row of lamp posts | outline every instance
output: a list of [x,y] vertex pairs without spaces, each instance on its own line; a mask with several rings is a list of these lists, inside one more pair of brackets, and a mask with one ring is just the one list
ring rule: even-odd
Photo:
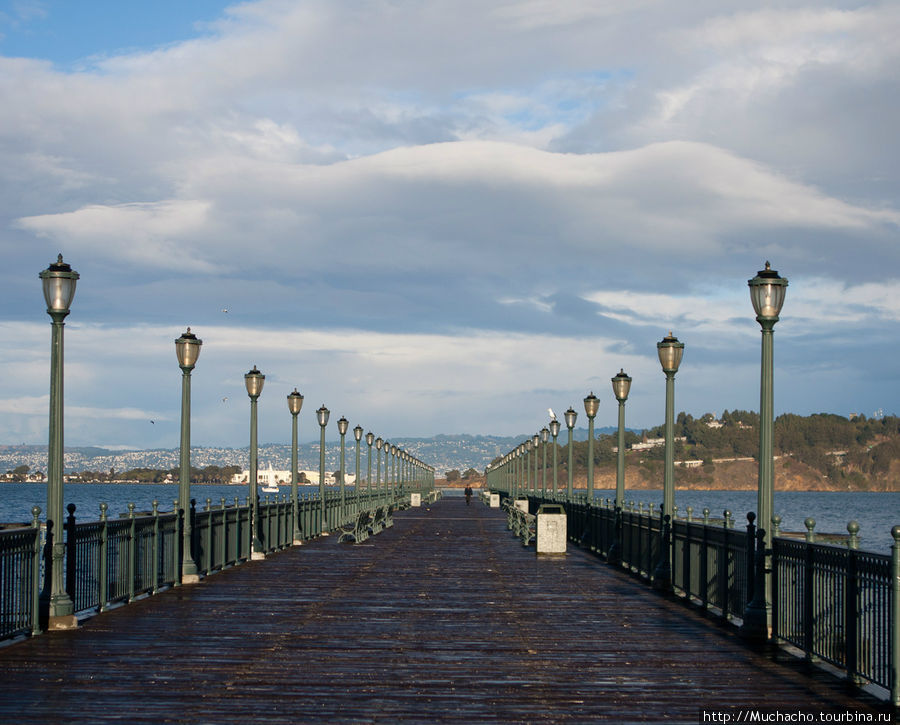
[[[51,324],[50,397],[47,478],[47,534],[45,550],[45,576],[39,604],[41,621],[50,629],[67,629],[77,626],[73,602],[64,587],[63,487],[64,453],[63,432],[63,339],[64,321],[70,312],[79,274],[60,256],[39,274]],[[191,554],[190,491],[190,430],[191,376],[203,342],[188,328],[175,342],[177,360],[182,373],[181,431],[179,469],[179,507],[184,514],[183,539],[182,582],[186,584],[199,581],[198,570]],[[434,482],[434,470],[407,452],[369,433],[364,434],[369,448],[367,486],[371,489],[372,463],[371,449],[374,443],[378,454],[376,490],[381,487],[381,450],[385,451],[384,484],[395,492],[408,483],[420,488],[428,481]],[[251,403],[250,434],[250,496],[253,522],[252,559],[264,557],[258,529],[259,521],[257,419],[257,403],[266,377],[255,367],[244,376],[246,389]],[[295,389],[286,397],[292,418],[291,491],[294,545],[300,543],[298,508],[298,419],[304,396]],[[321,503],[321,534],[327,533],[330,524],[326,520],[324,479],[325,475],[324,437],[330,411],[323,405],[316,413],[321,430],[319,478],[319,495]],[[342,417],[338,424],[341,440],[340,484],[341,512],[345,510],[344,438],[349,423]],[[353,429],[356,446],[356,489],[359,493],[360,469],[360,444],[363,439],[363,428],[358,425]]]
[[[773,270],[767,260],[764,269],[748,282],[751,300],[762,333],[757,521],[765,557],[771,553],[771,528],[774,512],[774,455],[773,328],[779,320],[788,281]],[[670,333],[657,346],[658,357],[666,378],[664,475],[661,514],[664,525],[671,521],[674,511],[674,380],[682,360],[684,344]],[[523,483],[526,490],[537,490],[537,447],[548,440],[548,428],[519,444],[487,470],[490,475],[501,477],[499,484],[515,496]],[[766,639],[771,626],[771,573],[768,565],[759,567],[764,576],[755,577],[753,597],[746,609],[744,631],[748,636]],[[624,456],[625,406],[632,380],[624,370],[612,378],[613,391],[618,403],[618,423],[615,510],[620,513],[624,507]],[[583,401],[588,421],[587,502],[593,505],[594,491],[594,420],[599,407],[599,401],[592,391]],[[567,500],[573,499],[573,431],[577,414],[571,406],[564,415],[568,432],[568,468]],[[653,576],[666,589],[671,583],[670,556],[662,555]],[[554,415],[548,426],[553,439],[553,492],[558,493],[557,462],[557,437],[560,426]],[[610,551],[610,559],[616,561],[622,549],[618,527],[616,539]],[[534,450],[534,473],[532,479],[530,458]],[[544,446],[544,476],[546,476],[546,450]],[[541,486],[545,496],[547,487]]]

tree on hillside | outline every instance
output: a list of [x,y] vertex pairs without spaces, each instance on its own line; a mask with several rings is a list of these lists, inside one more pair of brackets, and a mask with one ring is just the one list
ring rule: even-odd
[[469,468],[462,474],[462,478],[467,480],[478,476],[478,472],[473,468]]
[[446,472],[445,477],[448,482],[452,482],[460,480],[460,473],[458,469],[454,469]]

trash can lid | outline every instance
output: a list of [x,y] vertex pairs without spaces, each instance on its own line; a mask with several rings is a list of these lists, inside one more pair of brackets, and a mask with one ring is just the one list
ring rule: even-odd
[[557,514],[564,515],[565,511],[564,507],[560,504],[541,504],[538,509],[537,515],[546,514]]

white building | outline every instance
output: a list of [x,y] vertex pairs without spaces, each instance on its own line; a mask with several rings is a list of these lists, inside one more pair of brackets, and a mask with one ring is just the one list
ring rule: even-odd
[[[268,469],[257,469],[257,484],[264,486],[288,486],[291,482],[291,470],[274,470],[270,463]],[[318,485],[319,481],[319,472],[310,470],[297,471],[301,479],[305,476],[307,484]],[[249,470],[245,470],[233,476],[230,483],[236,485],[249,483]],[[325,485],[333,485],[337,483],[332,473],[326,472],[324,481]],[[345,485],[355,485],[355,475],[348,473],[345,476]]]

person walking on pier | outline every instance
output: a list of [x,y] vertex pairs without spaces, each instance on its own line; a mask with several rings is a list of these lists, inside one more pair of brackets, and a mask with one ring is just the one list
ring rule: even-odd
[[471,497],[473,492],[471,486],[467,485],[464,492],[467,506],[470,504]]

